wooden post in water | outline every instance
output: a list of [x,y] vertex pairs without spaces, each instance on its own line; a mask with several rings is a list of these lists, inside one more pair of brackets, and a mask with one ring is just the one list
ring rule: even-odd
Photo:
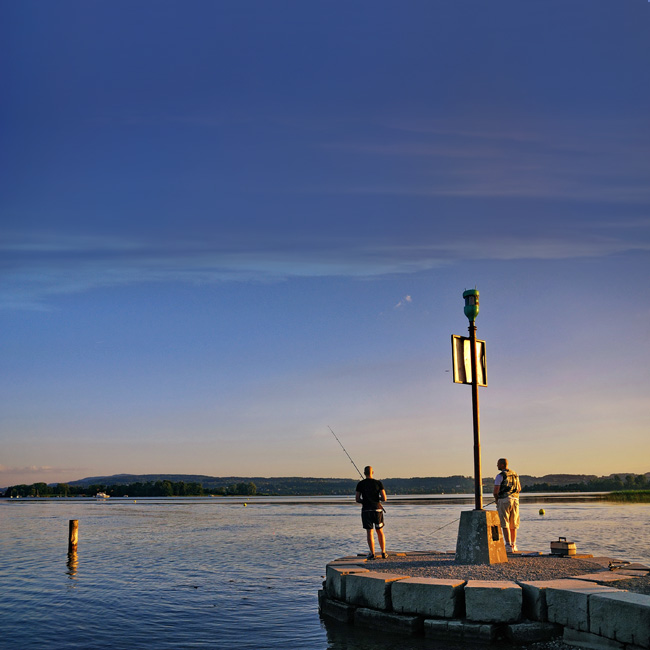
[[74,553],[77,551],[78,537],[78,520],[70,520],[69,523],[68,553]]

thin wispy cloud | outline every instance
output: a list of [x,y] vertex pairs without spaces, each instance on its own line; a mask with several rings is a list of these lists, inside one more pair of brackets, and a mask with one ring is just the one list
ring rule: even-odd
[[[614,152],[629,152],[635,149],[641,150],[648,145],[647,120],[632,117],[620,118],[597,118],[582,116],[577,120],[566,117],[550,116],[545,119],[524,117],[520,115],[512,122],[506,117],[496,120],[483,120],[476,116],[460,121],[452,119],[429,120],[411,116],[378,120],[378,124],[385,126],[397,133],[411,133],[421,136],[431,136],[451,138],[459,142],[478,142],[484,140],[504,144],[523,143],[566,151],[581,151],[594,152],[606,150]],[[600,138],[593,138],[593,134],[598,134]],[[634,133],[634,137],[630,139],[630,132]]]
[[618,220],[606,221],[601,221],[603,222],[593,224],[594,228],[609,230],[613,229],[620,230],[624,229],[628,230],[650,230],[650,216],[642,217],[627,219],[623,218]]
[[560,199],[595,202],[604,201],[615,203],[628,204],[647,202],[650,198],[650,187],[642,185],[628,185],[620,187],[609,187],[605,185],[598,187],[586,187],[580,184],[563,182],[555,184],[549,184],[538,178],[534,178],[525,183],[518,183],[512,178],[506,178],[493,184],[477,178],[475,182],[417,185],[406,183],[402,184],[360,185],[349,187],[339,187],[331,192],[354,195],[373,195],[425,197],[487,198],[537,199],[546,200],[555,200]]
[[36,232],[11,232],[3,233],[0,243],[0,252],[11,253],[43,253],[66,254],[80,253],[85,255],[91,253],[136,251],[142,248],[142,244],[132,240],[122,237],[75,235],[69,235],[46,231]]
[[[584,232],[581,228],[564,228],[562,234],[542,236],[533,229],[528,235],[480,234],[458,237],[433,233],[429,241],[406,244],[332,239],[329,247],[315,246],[297,249],[279,246],[275,241],[249,249],[225,251],[207,242],[155,243],[111,238],[103,242],[97,238],[64,236],[59,240],[51,234],[41,242],[32,233],[22,241],[15,234],[8,248],[13,254],[7,256],[0,286],[0,309],[44,309],[58,296],[83,293],[103,288],[155,283],[200,284],[235,282],[276,282],[290,278],[343,277],[358,278],[417,273],[469,259],[515,260],[520,259],[571,259],[607,256],[624,252],[650,250],[650,242],[643,238],[597,237]],[[403,307],[411,302],[411,296],[404,296],[395,307]]]
[[407,169],[417,169],[417,174],[398,178],[393,174],[390,182],[341,184],[338,189],[341,193],[379,195],[479,198],[521,198],[568,199],[574,201],[605,201],[617,203],[646,202],[650,199],[650,160],[647,155],[648,142],[642,131],[635,141],[628,139],[629,125],[618,122],[585,122],[533,123],[509,130],[499,123],[473,129],[463,129],[454,124],[418,125],[417,120],[411,126],[404,120],[380,138],[377,133],[360,138],[330,141],[322,147],[362,158],[372,155],[374,164],[390,167],[393,159],[400,158]]
[[399,309],[411,303],[412,303],[412,299],[411,295],[407,295],[398,301],[398,302],[394,307],[394,309]]
[[[36,475],[56,473],[66,471],[73,471],[71,468],[65,468],[46,466],[38,466],[34,465],[19,467],[9,467],[0,465],[0,475],[25,474],[31,474]],[[74,471],[77,471],[75,467]]]

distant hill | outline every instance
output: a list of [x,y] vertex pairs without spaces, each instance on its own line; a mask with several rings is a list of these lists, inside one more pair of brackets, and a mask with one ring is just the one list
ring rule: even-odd
[[[198,482],[207,486],[207,482],[217,479],[208,475],[166,474],[114,474],[116,475],[88,477],[73,481],[69,481],[67,485],[85,487],[98,484],[110,485],[125,484],[139,482],[155,482],[161,480],[192,482]],[[224,479],[234,483],[235,477],[231,479]],[[245,479],[240,478],[235,481],[241,481]]]
[[554,474],[550,474],[540,477],[536,477],[524,475],[519,478],[522,483],[523,484],[546,483],[550,485],[563,485],[577,483],[587,483],[597,479],[606,477],[599,477],[595,475],[588,475]]
[[[118,474],[109,476],[95,476],[69,482],[70,487],[78,487],[125,485],[136,483],[153,483],[166,480],[173,482],[197,483],[207,490],[216,490],[240,483],[254,483],[259,494],[272,494],[284,496],[313,495],[340,495],[353,493],[359,479],[345,478],[286,477],[243,477],[239,476],[219,477],[189,474]],[[627,486],[626,477],[634,478],[638,476],[629,472],[600,477],[595,475],[571,474],[551,474],[540,477],[521,475],[520,479],[524,489],[533,487],[545,490],[559,490],[569,486],[575,489],[586,489],[595,491],[615,489]],[[446,477],[382,478],[388,492],[392,494],[454,494],[474,492],[474,480],[470,477],[457,475]],[[491,492],[494,478],[490,476],[483,478],[484,491]],[[639,476],[638,485],[642,476],[647,483],[650,479],[650,472]]]
[[76,486],[85,487],[102,485],[107,487],[115,485],[125,485],[137,483],[153,483],[166,480],[173,482],[198,483],[206,490],[216,490],[240,483],[254,483],[258,493],[264,494],[291,495],[327,495],[348,494],[354,491],[357,481],[352,479],[325,478],[283,477],[243,477],[239,476],[215,477],[200,475],[174,474],[145,474],[141,475],[125,474],[118,475],[89,477],[76,481],[69,482],[69,486]]
[[[199,483],[206,489],[213,490],[240,483],[254,483],[259,493],[286,495],[328,495],[349,494],[353,492],[359,479],[298,477],[243,477],[239,476],[213,477],[202,475],[168,474],[119,474],[110,476],[99,476],[89,477],[67,483],[72,487],[106,486],[153,482],[167,480],[174,482]],[[465,493],[473,490],[473,479],[461,476],[445,477],[388,478],[383,480],[387,490],[392,493],[415,494],[448,493]]]
[[[89,477],[67,483],[72,487],[77,487],[125,485],[137,483],[152,483],[165,480],[173,482],[200,483],[205,490],[216,490],[240,483],[254,483],[259,494],[272,494],[284,496],[299,495],[340,495],[353,493],[359,479],[341,478],[289,477],[243,477],[239,476],[213,477],[202,475],[168,474],[147,474],[143,475],[119,474],[118,475]],[[473,489],[473,479],[461,476],[441,477],[382,479],[387,490],[393,494],[465,493]]]
[[[612,477],[599,477],[595,475],[587,475],[579,474],[575,475],[569,474],[551,474],[538,477],[523,474],[519,476],[522,486],[537,484],[547,484],[551,486],[562,486],[570,484],[585,484],[599,479]],[[483,486],[488,485],[492,486],[494,483],[494,475],[483,479]],[[624,478],[627,474],[621,474],[620,477]]]

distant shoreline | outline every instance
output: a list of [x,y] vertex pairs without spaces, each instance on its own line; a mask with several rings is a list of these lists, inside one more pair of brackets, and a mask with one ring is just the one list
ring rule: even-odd
[[[168,496],[134,497],[125,496],[102,498],[91,496],[59,496],[7,498],[0,499],[0,503],[12,503],[47,502],[58,503],[71,501],[109,503],[172,501],[188,503],[245,504],[296,505],[300,504],[321,505],[337,505],[346,504],[355,505],[354,496],[350,495],[259,495],[251,496],[243,495],[221,496]],[[405,505],[469,505],[474,503],[474,494],[440,495],[388,495],[387,507]],[[520,495],[520,500],[525,503],[587,502],[608,500],[608,493],[600,492],[588,493],[582,492],[564,493],[528,493]],[[483,507],[487,509],[493,504],[491,497],[484,496]]]
[[609,501],[622,502],[650,503],[650,490],[627,490],[629,491],[611,492],[606,494],[604,498]]
[[[0,489],[4,497],[57,496],[93,496],[99,493],[105,493],[113,497],[129,496],[136,497],[229,496],[285,496],[292,497],[336,495],[343,496],[354,493],[358,478],[280,477],[216,477],[182,474],[116,474],[111,476],[91,477],[66,483],[50,483],[40,482],[8,486]],[[650,474],[621,473],[598,477],[593,475],[553,474],[537,477],[520,474],[522,494],[537,493],[614,492],[650,490]],[[459,475],[441,477],[381,478],[388,493],[414,497],[430,495],[453,495],[474,494],[474,478]],[[482,480],[483,494],[491,495],[494,482],[493,476],[484,476]]]

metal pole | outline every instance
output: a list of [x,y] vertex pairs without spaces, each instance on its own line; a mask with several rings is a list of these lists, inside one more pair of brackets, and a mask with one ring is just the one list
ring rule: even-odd
[[474,434],[474,467],[475,489],[475,510],[482,510],[482,485],[481,470],[480,447],[480,431],[479,398],[478,369],[477,357],[476,330],[475,321],[471,319],[469,327],[471,355],[472,381],[473,430]]

